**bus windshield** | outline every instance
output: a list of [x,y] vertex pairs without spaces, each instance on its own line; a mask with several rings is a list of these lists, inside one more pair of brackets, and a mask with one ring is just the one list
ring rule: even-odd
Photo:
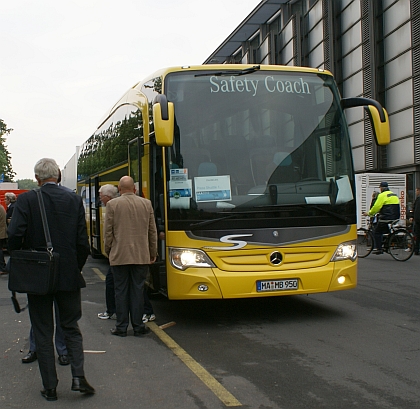
[[288,71],[259,70],[240,74],[206,71],[169,74],[165,79],[164,92],[175,107],[175,121],[174,144],[166,150],[166,164],[168,207],[168,221],[181,228],[205,223],[206,228],[218,228],[218,221],[229,217],[229,224],[238,217],[273,221],[273,216],[279,220],[318,217],[316,224],[349,224],[355,222],[355,200],[353,167],[347,126],[334,80],[329,74]]

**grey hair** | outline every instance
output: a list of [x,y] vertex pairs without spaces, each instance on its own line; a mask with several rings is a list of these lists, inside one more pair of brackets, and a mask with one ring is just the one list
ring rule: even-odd
[[117,197],[118,193],[118,188],[115,186],[111,184],[106,184],[102,186],[101,186],[99,190],[99,192],[106,196],[107,196],[112,199],[113,198]]
[[5,198],[7,198],[11,201],[9,202],[14,202],[18,199],[17,198],[15,194],[11,192],[7,192],[6,194],[5,192]]
[[54,179],[58,179],[60,174],[60,170],[59,167],[54,159],[48,158],[42,158],[35,164],[34,171],[35,174],[41,181],[52,178]]

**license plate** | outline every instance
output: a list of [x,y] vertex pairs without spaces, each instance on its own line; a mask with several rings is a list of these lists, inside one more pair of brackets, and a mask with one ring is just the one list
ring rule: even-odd
[[284,280],[271,280],[257,281],[257,292],[283,291],[286,290],[297,290],[298,288],[298,279],[286,279]]

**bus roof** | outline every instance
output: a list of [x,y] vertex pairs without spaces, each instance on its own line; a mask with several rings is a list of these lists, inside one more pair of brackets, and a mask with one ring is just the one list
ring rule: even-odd
[[320,73],[333,76],[330,71],[316,68],[296,66],[274,65],[242,64],[213,64],[209,65],[175,66],[160,69],[134,85],[128,89],[118,101],[114,104],[112,106],[102,118],[97,127],[101,126],[117,107],[123,104],[130,103],[132,99],[130,96],[134,96],[138,90],[140,90],[144,84],[153,79],[159,77],[166,77],[168,74],[176,72],[197,71],[239,71],[250,68],[259,67],[259,70],[268,71],[275,71],[294,72],[318,74]]

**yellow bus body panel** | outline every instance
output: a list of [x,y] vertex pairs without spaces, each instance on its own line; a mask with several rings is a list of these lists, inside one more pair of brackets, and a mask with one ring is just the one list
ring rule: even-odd
[[[347,260],[330,262],[339,243],[355,240],[356,234],[356,227],[352,226],[349,232],[341,235],[283,246],[261,246],[249,244],[244,248],[237,250],[209,250],[205,246],[215,246],[215,242],[210,242],[191,239],[182,232],[169,232],[167,238],[169,248],[174,243],[173,247],[180,247],[200,249],[206,252],[216,266],[212,268],[188,268],[182,271],[173,267],[169,261],[169,251],[167,255],[167,267],[168,299],[243,298],[303,294],[345,290],[357,287],[357,260],[353,261]],[[284,279],[298,279],[298,290],[284,290],[265,292],[257,292],[257,280],[282,280]],[[283,257],[282,263],[277,266],[270,264],[269,257],[273,251],[279,251]],[[208,290],[203,292],[198,289],[201,284],[207,286]],[[339,284],[338,277],[345,277],[344,283]]]

